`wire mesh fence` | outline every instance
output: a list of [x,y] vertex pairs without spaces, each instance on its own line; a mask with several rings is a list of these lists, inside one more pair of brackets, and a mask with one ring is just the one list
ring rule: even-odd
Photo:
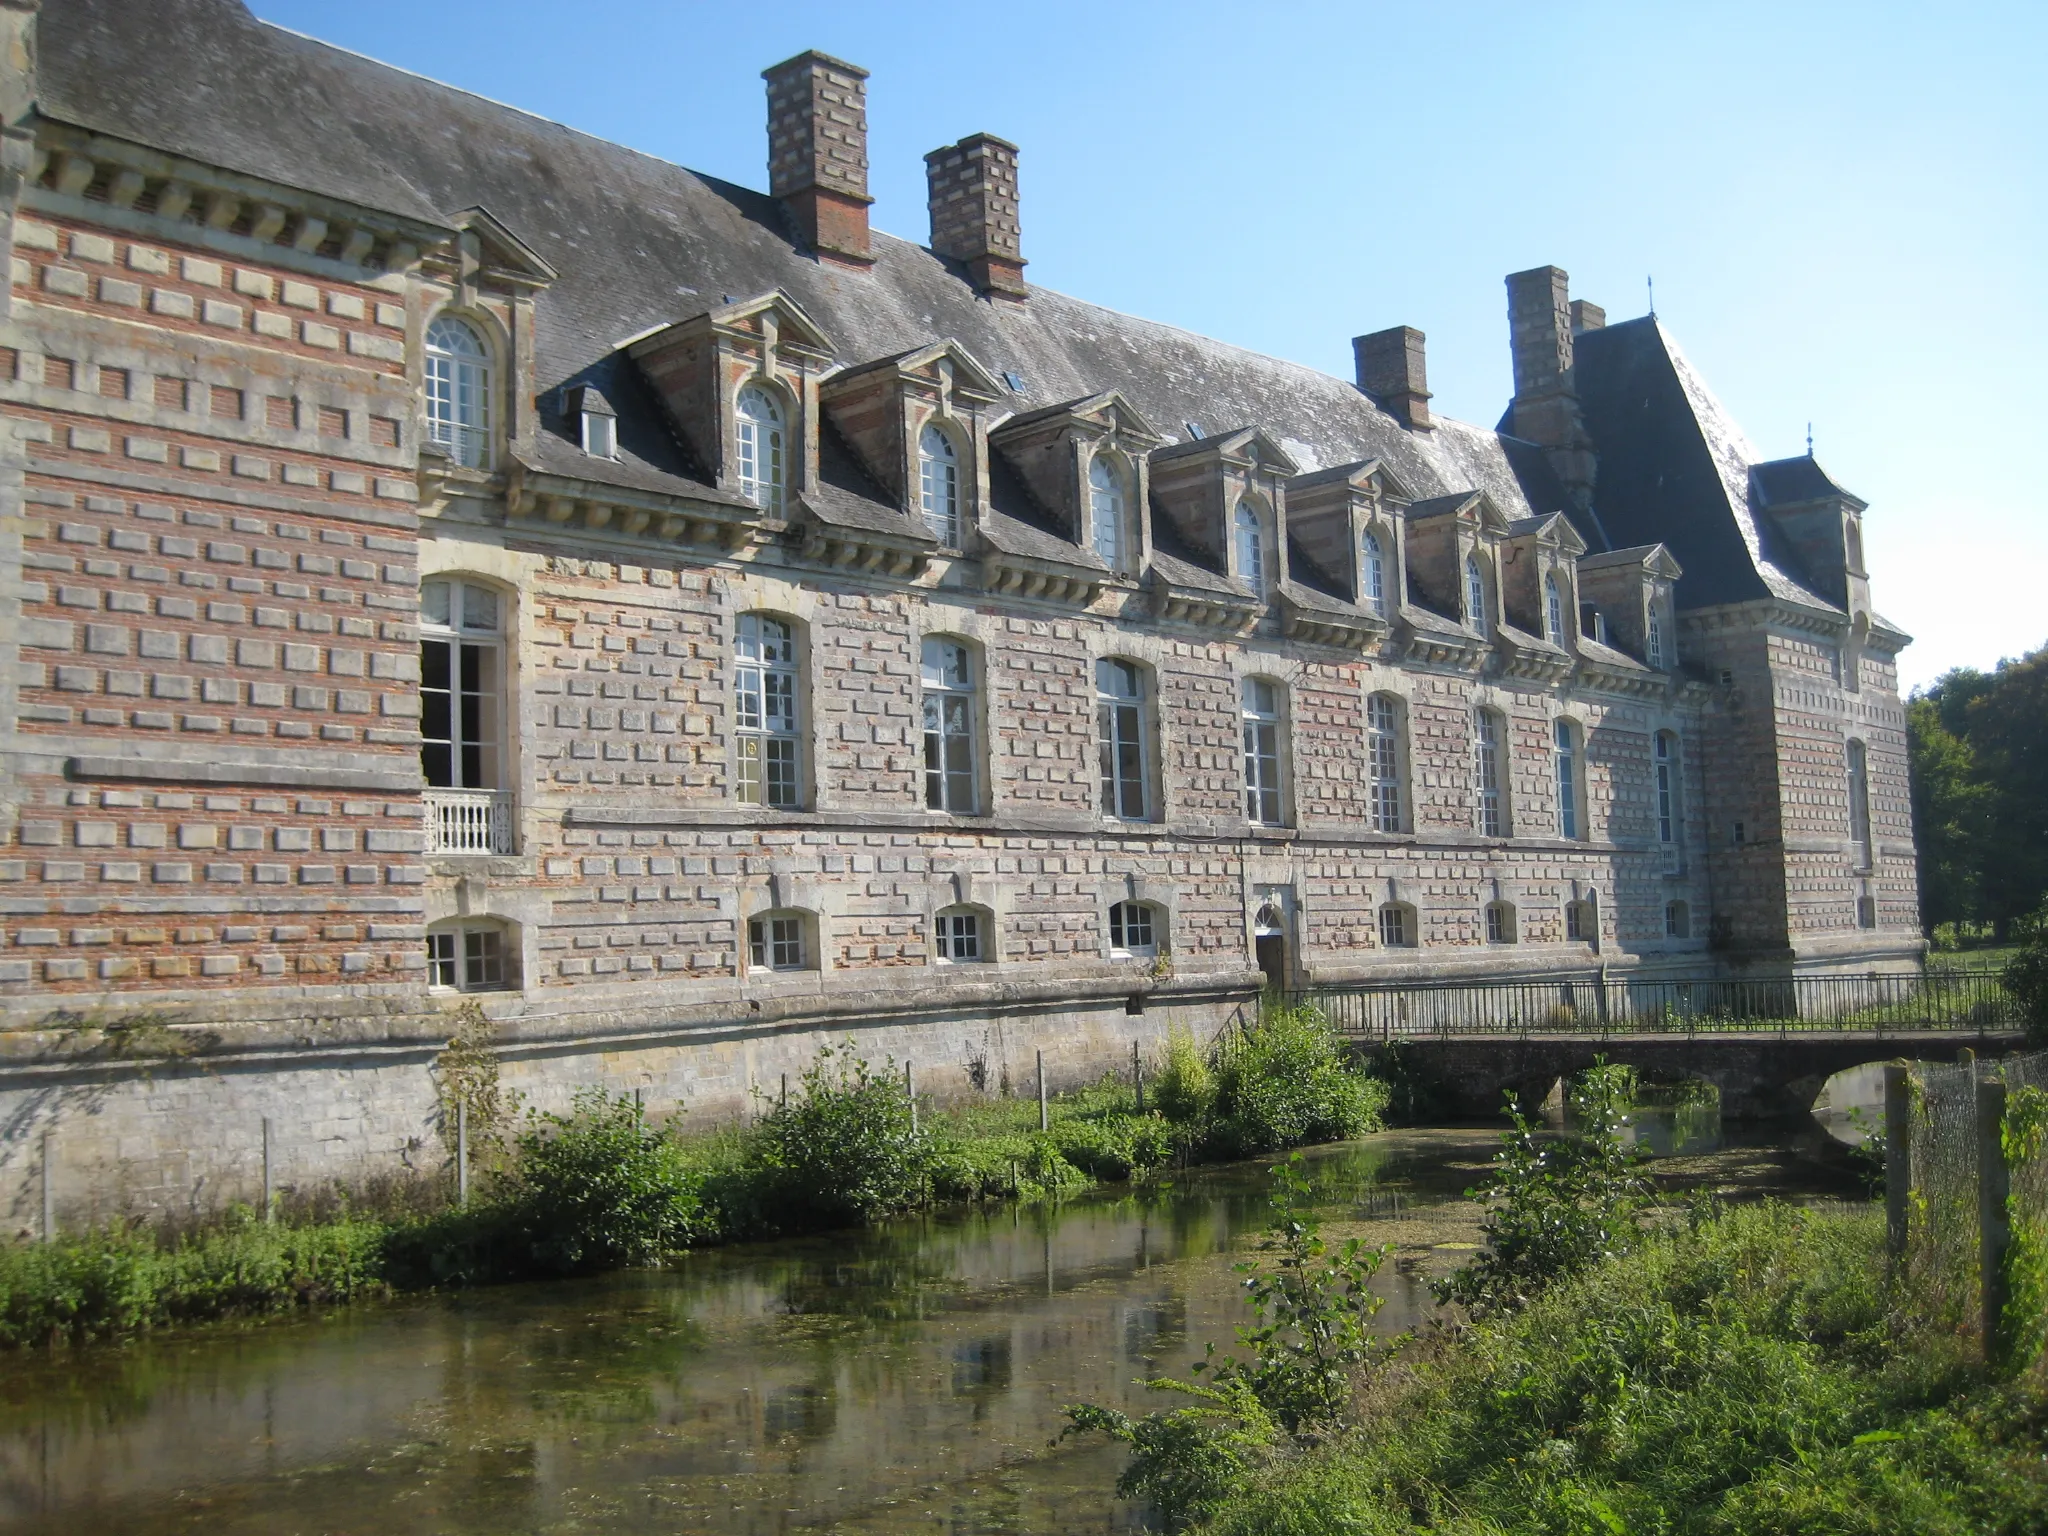
[[1883,1035],[1936,1030],[1985,1034],[2019,1027],[2020,1012],[1996,973],[1944,972],[1743,978],[1637,977],[1596,971],[1538,979],[1313,988],[1289,994],[1289,1002],[1314,1004],[1345,1035],[1383,1040],[1409,1036],[1478,1035],[1855,1031]]

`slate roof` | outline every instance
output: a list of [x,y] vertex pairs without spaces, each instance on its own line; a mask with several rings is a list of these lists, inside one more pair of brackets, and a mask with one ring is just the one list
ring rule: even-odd
[[1755,483],[1767,506],[1794,504],[1834,497],[1843,498],[1861,507],[1862,501],[1836,483],[1810,455],[1767,462],[1751,466]]

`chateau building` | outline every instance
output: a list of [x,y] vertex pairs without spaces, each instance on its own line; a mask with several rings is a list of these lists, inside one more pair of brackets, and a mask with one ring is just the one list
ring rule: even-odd
[[[1176,1021],[1213,1030],[1260,988],[1511,974],[1873,971],[1919,963],[1897,630],[1872,611],[1857,499],[1807,457],[1761,461],[1654,316],[1611,324],[1548,266],[1506,280],[1515,395],[1494,427],[1433,413],[1421,331],[1398,325],[1356,339],[1356,378],[1338,379],[1033,287],[1024,276],[1017,147],[981,132],[928,154],[929,238],[921,244],[870,228],[864,70],[812,52],[767,69],[768,190],[732,186],[260,22],[230,0],[5,0],[4,195],[11,275],[0,360],[0,1002],[18,1045],[0,1059],[0,1110],[89,1080],[53,1019],[171,1018],[221,1062],[386,1157],[420,1135],[447,1011],[475,993],[536,1096],[590,1080],[644,1086],[662,1106],[726,1115],[824,1039],[864,1030],[873,1049],[1028,1084],[1035,1049],[1079,1074]],[[202,1144],[233,1082],[198,1071],[133,1088]]]

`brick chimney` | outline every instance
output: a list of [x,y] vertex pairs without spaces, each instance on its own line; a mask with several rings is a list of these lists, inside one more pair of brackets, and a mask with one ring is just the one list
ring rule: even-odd
[[1026,297],[1020,237],[1017,146],[983,132],[925,155],[932,248],[935,253],[964,263],[975,288],[983,294],[1021,300]]
[[1357,388],[1410,430],[1433,430],[1426,376],[1424,333],[1411,327],[1398,326],[1353,339]]
[[[1546,447],[1552,468],[1581,507],[1589,502],[1595,468],[1591,442],[1583,423],[1574,384],[1574,307],[1568,299],[1568,276],[1561,268],[1546,266],[1510,275],[1507,280],[1514,389],[1512,412],[1513,435]],[[1605,319],[1596,306],[1578,306],[1578,317],[1584,319],[1589,311]]]
[[767,83],[770,190],[790,214],[802,241],[822,259],[866,268],[874,260],[870,245],[865,83],[868,71],[815,51],[808,51],[762,72]]
[[1587,332],[1604,328],[1606,322],[1604,308],[1588,301],[1575,299],[1570,301],[1569,308],[1571,330],[1574,336]]

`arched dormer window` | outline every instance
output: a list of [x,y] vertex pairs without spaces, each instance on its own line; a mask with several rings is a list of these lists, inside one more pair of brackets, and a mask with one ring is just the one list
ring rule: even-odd
[[1544,614],[1546,638],[1554,645],[1563,646],[1566,640],[1565,625],[1565,607],[1561,585],[1556,574],[1552,572],[1545,575],[1544,590],[1545,605]]
[[431,321],[425,337],[425,387],[428,434],[431,440],[443,446],[456,464],[471,468],[487,468],[490,462],[491,402],[492,397],[490,354],[474,326],[456,316],[443,314]]
[[960,548],[962,532],[958,455],[950,436],[936,425],[927,425],[921,433],[919,443],[919,478],[921,510],[928,530],[941,545],[950,548]]
[[1262,526],[1258,511],[1249,501],[1240,501],[1234,516],[1234,537],[1237,575],[1258,595],[1263,596],[1265,589],[1265,570]]
[[1120,474],[1105,454],[1096,454],[1089,468],[1091,546],[1098,557],[1114,569],[1122,570],[1125,563],[1125,498]]
[[736,405],[736,436],[739,489],[773,517],[783,515],[787,484],[787,437],[784,412],[779,402],[765,389],[755,384],[741,390]]
[[1368,530],[1362,535],[1360,554],[1360,605],[1383,618],[1386,613],[1386,563],[1380,540],[1374,531]]
[[1465,586],[1465,619],[1471,626],[1483,631],[1486,627],[1487,599],[1485,577],[1477,555],[1468,555],[1464,566]]

